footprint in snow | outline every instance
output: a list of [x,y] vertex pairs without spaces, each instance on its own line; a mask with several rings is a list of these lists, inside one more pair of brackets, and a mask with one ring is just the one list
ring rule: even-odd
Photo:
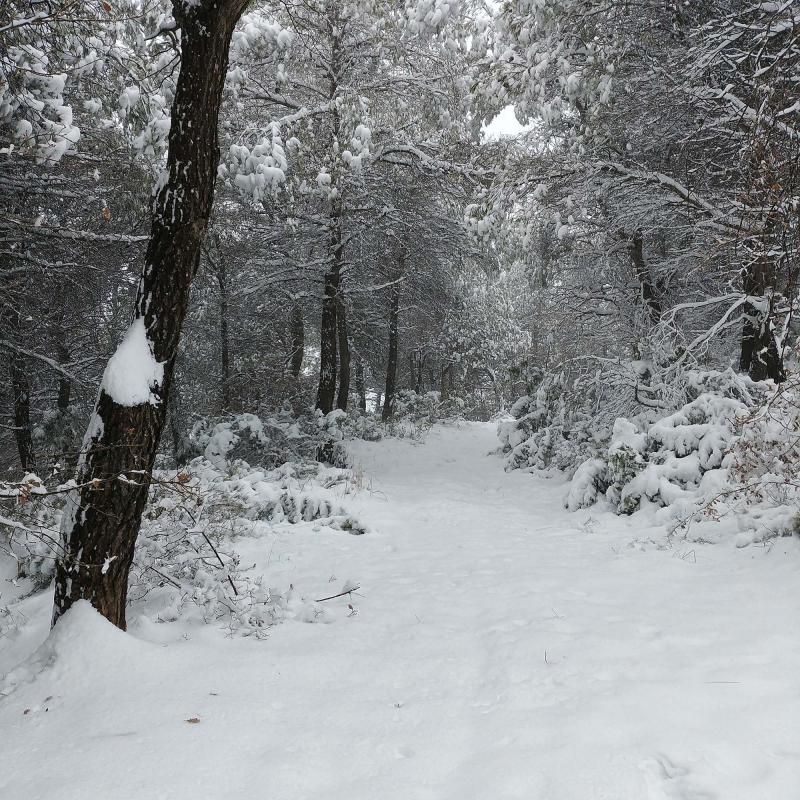
[[704,789],[692,785],[693,781],[690,769],[674,762],[663,754],[658,754],[641,765],[650,800],[716,800],[717,795]]

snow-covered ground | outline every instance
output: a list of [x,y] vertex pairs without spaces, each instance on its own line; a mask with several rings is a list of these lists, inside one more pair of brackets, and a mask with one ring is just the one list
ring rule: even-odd
[[[291,619],[273,628],[266,640],[228,636],[213,625],[153,622],[144,616],[129,619],[130,633],[122,634],[84,605],[74,608],[43,647],[2,683],[10,693],[0,700],[0,799],[9,800],[188,800],[263,797],[273,800],[506,800],[663,800],[792,800],[800,796],[800,546],[792,538],[746,548],[665,542],[663,530],[642,528],[641,518],[562,510],[564,485],[519,472],[504,473],[493,425],[434,428],[424,444],[397,440],[352,443],[355,460],[364,467],[363,488],[349,506],[375,530],[361,537],[305,524],[237,544],[245,563],[255,562],[273,586],[289,586],[312,598],[336,594],[348,580],[361,586],[357,595],[320,603],[319,625]],[[17,608],[28,620],[0,641],[0,673],[30,654],[46,636],[50,594],[29,598]]]

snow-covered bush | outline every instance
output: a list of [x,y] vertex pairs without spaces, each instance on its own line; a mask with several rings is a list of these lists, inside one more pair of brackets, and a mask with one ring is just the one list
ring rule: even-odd
[[749,520],[749,525],[761,539],[800,532],[800,376],[795,374],[777,388],[772,396],[745,419],[739,435],[731,448],[728,463],[729,478],[726,485],[709,502],[709,512],[718,514],[732,508]]
[[500,422],[498,432],[508,469],[543,469],[556,467],[572,477],[564,504],[572,511],[602,502],[616,513],[631,514],[642,508],[666,509],[662,517],[673,529],[734,512],[740,529],[760,529],[762,537],[800,530],[800,482],[796,477],[800,463],[800,378],[793,378],[776,390],[772,383],[757,383],[732,371],[691,371],[682,373],[680,384],[660,387],[651,372],[647,400],[634,414],[612,418],[608,408],[619,409],[619,397],[605,404],[603,392],[587,391],[577,398],[575,388],[591,389],[591,383],[581,379],[570,384],[562,374],[544,378],[534,392],[519,399],[511,409],[511,418]]
[[[728,467],[727,452],[737,438],[742,422],[751,410],[739,400],[710,393],[704,393],[674,413],[650,423],[643,420],[634,421],[620,418],[615,422],[611,438],[603,454],[580,465],[566,498],[567,508],[574,509],[594,504],[602,495],[617,513],[630,514],[646,503],[668,506],[680,501],[692,502],[706,489],[716,484]],[[587,473],[592,473],[593,481],[587,482]],[[716,473],[707,478],[707,473]]]
[[[361,477],[350,470],[318,463],[313,457],[286,462],[272,469],[252,467],[241,458],[230,458],[245,437],[258,456],[270,455],[270,439],[258,418],[242,414],[234,420],[196,431],[196,441],[204,442],[207,456],[197,456],[179,470],[156,470],[136,546],[129,584],[129,602],[145,615],[166,623],[184,616],[219,622],[242,635],[259,634],[293,610],[292,589],[270,587],[264,576],[252,574],[242,566],[236,548],[236,539],[273,534],[284,526],[313,523],[316,528],[356,535],[367,533],[369,528],[347,509],[347,499],[360,490]],[[0,515],[0,547],[16,559],[18,578],[30,578],[30,592],[49,585],[60,548],[59,531],[64,501],[72,483],[47,487],[35,476],[29,474],[21,483],[1,486],[0,500],[6,501]]]
[[563,374],[545,377],[534,390],[518,399],[510,409],[510,419],[501,420],[498,425],[498,433],[503,451],[506,455],[506,469],[545,469],[551,466],[571,473],[584,460],[597,454],[610,434],[610,426],[591,414],[590,406],[593,399],[591,392],[584,395],[582,401],[571,404],[565,391],[566,379]]
[[464,401],[456,396],[443,399],[440,392],[432,391],[421,393],[405,388],[395,394],[392,409],[392,417],[384,428],[389,435],[399,438],[421,439],[432,425],[444,420],[457,421],[464,418]]
[[61,492],[49,493],[37,475],[27,474],[20,482],[11,484],[0,484],[0,548],[16,560],[17,578],[30,578],[33,591],[48,585],[54,574],[56,555],[58,551],[60,517],[66,494]]
[[274,416],[264,419],[252,414],[245,413],[220,420],[204,417],[194,424],[189,436],[189,449],[195,455],[201,455],[217,467],[223,469],[230,463],[240,460],[252,465],[269,469],[293,459],[307,457],[313,453],[315,444],[312,440],[314,431],[307,420],[288,415],[284,418]]
[[235,546],[236,538],[263,535],[279,523],[296,524],[313,521],[334,530],[355,534],[367,533],[367,527],[350,514],[341,501],[358,490],[354,473],[312,462],[286,464],[272,471],[254,470],[241,460],[221,468],[199,456],[180,472],[157,473],[138,542],[130,583],[130,602],[140,602],[156,593],[155,614],[159,620],[169,622],[198,608],[204,621],[222,620],[231,629],[246,635],[259,632],[283,617],[290,606],[291,592],[267,586],[263,576],[252,576],[242,568]]

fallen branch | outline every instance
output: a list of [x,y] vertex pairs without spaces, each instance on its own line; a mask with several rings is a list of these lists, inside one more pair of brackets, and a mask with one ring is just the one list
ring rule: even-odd
[[337,594],[331,596],[316,600],[315,602],[323,602],[341,597],[347,595],[349,595],[356,591],[360,588],[360,584],[350,588]]

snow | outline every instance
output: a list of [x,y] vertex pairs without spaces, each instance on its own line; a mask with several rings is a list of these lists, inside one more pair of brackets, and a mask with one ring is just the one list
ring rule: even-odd
[[156,360],[153,354],[152,345],[148,339],[143,318],[139,317],[132,323],[119,346],[108,362],[103,377],[101,387],[118,405],[133,406],[149,403],[155,404],[159,401],[153,390],[162,384],[164,365]]
[[[394,440],[348,443],[364,482],[349,508],[372,525],[364,537],[316,530],[311,522],[236,541],[244,564],[255,564],[273,586],[292,586],[311,599],[295,617],[271,629],[267,641],[228,637],[212,625],[152,622],[141,607],[131,608],[126,636],[81,603],[63,618],[44,645],[50,596],[38,594],[15,606],[28,619],[0,640],[0,672],[32,654],[0,684],[0,797],[46,800],[239,798],[255,793],[279,800],[440,800],[538,798],[549,800],[712,798],[728,800],[787,800],[796,795],[800,772],[797,731],[800,597],[796,591],[800,548],[796,539],[777,539],[768,547],[688,544],[647,526],[647,516],[617,517],[596,508],[571,514],[562,508],[565,480],[504,471],[493,424],[433,427],[425,442]],[[312,601],[357,586],[353,593],[324,603]]]

